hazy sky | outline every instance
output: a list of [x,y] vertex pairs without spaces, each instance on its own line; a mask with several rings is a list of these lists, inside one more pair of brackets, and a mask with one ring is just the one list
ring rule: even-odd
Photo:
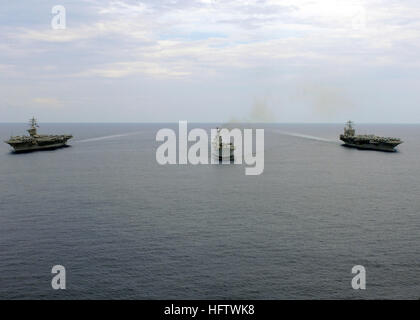
[[[231,119],[266,120],[277,122],[343,122],[349,119],[359,122],[420,122],[420,0],[335,1],[331,0],[219,0],[77,1],[21,0],[17,1],[2,1],[0,5],[0,122],[24,122],[34,114],[42,122],[120,122],[179,121],[221,122]],[[63,5],[66,10],[66,30],[52,30],[53,5]]]

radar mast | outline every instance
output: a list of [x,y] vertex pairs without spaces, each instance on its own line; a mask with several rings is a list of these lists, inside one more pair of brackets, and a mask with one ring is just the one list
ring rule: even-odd
[[355,134],[354,123],[352,121],[348,121],[346,124],[346,127],[344,129],[344,135],[349,136],[354,136]]
[[30,127],[31,128],[27,130],[30,135],[30,136],[34,137],[33,136],[37,135],[37,130],[36,128],[40,127],[39,126],[36,119],[33,117],[34,118],[30,119],[29,123]]

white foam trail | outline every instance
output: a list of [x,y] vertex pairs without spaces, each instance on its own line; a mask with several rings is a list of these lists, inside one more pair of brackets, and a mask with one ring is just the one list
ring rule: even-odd
[[308,135],[297,133],[284,131],[278,130],[273,130],[274,132],[279,133],[285,135],[297,137],[318,141],[327,142],[334,142],[334,143],[338,142],[337,140],[333,140],[320,137],[319,137]]
[[134,135],[142,133],[142,131],[138,131],[136,132],[132,132],[120,134],[105,136],[98,137],[79,140],[73,141],[76,142],[81,143],[88,142],[105,140],[110,139],[129,136],[132,135]]

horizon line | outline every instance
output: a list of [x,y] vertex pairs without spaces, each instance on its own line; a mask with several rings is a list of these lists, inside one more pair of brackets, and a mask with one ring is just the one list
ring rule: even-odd
[[[125,121],[119,122],[112,121],[106,122],[95,122],[83,121],[79,122],[75,121],[63,122],[62,121],[58,122],[49,121],[45,122],[41,122],[41,124],[175,124],[181,121],[187,121],[188,123],[209,124],[261,124],[265,125],[276,124],[344,124],[347,122],[229,122],[223,121],[207,122],[195,121],[180,120],[176,121],[164,121],[160,122],[156,121],[132,122]],[[354,122],[357,124],[416,124],[420,124],[420,122]],[[4,122],[0,122],[0,124],[27,124],[27,122],[21,122],[8,121]]]

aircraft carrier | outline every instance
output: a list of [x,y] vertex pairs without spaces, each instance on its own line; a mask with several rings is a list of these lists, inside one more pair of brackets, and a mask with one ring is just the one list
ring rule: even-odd
[[344,130],[344,134],[340,134],[340,140],[344,141],[344,146],[357,148],[360,149],[376,150],[381,151],[394,152],[396,151],[395,147],[404,142],[400,138],[385,137],[381,137],[373,135],[356,135],[353,122],[348,121]]
[[39,127],[35,118],[30,119],[30,129],[28,129],[29,136],[13,136],[8,140],[4,142],[8,144],[13,147],[16,153],[33,151],[49,149],[54,149],[63,147],[67,146],[66,142],[74,136],[70,135],[41,135],[37,133],[37,128]]

